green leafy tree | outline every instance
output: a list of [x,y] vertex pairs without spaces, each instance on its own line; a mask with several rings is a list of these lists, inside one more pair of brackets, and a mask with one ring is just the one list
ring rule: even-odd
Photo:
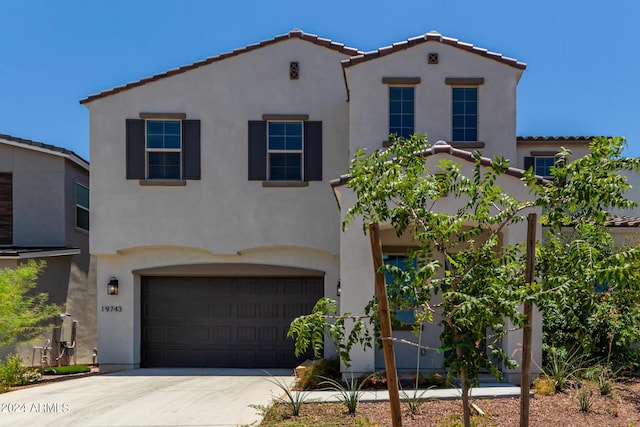
[[[508,169],[508,160],[494,156],[489,165],[474,153],[475,166],[471,177],[464,176],[456,163],[443,159],[433,171],[427,168],[423,152],[429,148],[423,136],[415,135],[409,140],[396,141],[388,150],[378,150],[370,155],[359,149],[351,163],[349,184],[358,199],[347,214],[343,228],[362,217],[365,228],[371,222],[390,223],[398,235],[409,235],[418,247],[407,255],[410,259],[405,268],[385,266],[397,278],[389,288],[390,305],[398,309],[417,309],[416,323],[436,321],[443,326],[440,351],[450,351],[447,361],[450,375],[461,378],[465,425],[469,425],[468,387],[478,382],[479,370],[486,368],[499,378],[501,374],[497,366],[513,367],[515,363],[496,343],[507,333],[506,322],[521,327],[524,319],[518,308],[524,301],[535,301],[544,309],[556,308],[563,316],[573,307],[591,314],[590,320],[596,322],[607,316],[618,320],[625,309],[622,305],[636,289],[638,282],[634,276],[639,257],[637,248],[611,250],[605,239],[608,209],[633,207],[633,203],[623,196],[629,186],[621,171],[638,171],[640,160],[624,158],[621,153],[625,140],[598,138],[593,141],[590,154],[569,164],[570,152],[563,150],[557,157],[552,181],[543,181],[529,169],[522,181],[530,188],[532,201],[521,201],[504,192],[496,183],[497,178]],[[505,247],[499,244],[500,231],[524,218],[524,212],[534,206],[545,209],[540,222],[547,227],[544,243],[537,251],[539,283],[526,284],[524,278],[525,263],[523,246]],[[594,296],[594,284],[604,284],[611,290],[626,291],[606,298],[610,304],[598,306],[607,314],[598,313],[580,301],[579,295]],[[314,328],[302,328],[306,318],[298,319],[297,339],[311,341],[311,330],[329,332],[336,317],[316,314]],[[613,336],[618,336],[617,344],[631,343],[634,330],[606,329],[610,355]],[[365,311],[378,333],[377,305],[374,297]],[[348,343],[368,338],[339,329],[341,338]],[[453,200],[460,208],[452,214],[443,213]],[[630,319],[636,312],[632,309],[624,314]],[[348,358],[348,351],[339,351],[342,359]],[[439,302],[431,301],[434,295],[440,295]]]
[[0,348],[9,348],[21,343],[32,341],[40,335],[54,316],[60,312],[61,308],[57,305],[48,303],[48,295],[44,293],[34,293],[38,276],[45,266],[44,262],[38,263],[30,261],[26,264],[20,265],[14,269],[6,268],[0,270]]
[[[618,368],[637,368],[640,361],[640,351],[634,346],[640,342],[640,329],[637,322],[640,311],[640,251],[637,241],[625,246],[616,244],[608,230],[611,208],[632,208],[637,204],[624,195],[630,187],[624,172],[637,172],[640,166],[640,159],[628,158],[621,155],[626,143],[623,138],[601,138],[594,139],[586,156],[569,162],[571,152],[563,149],[556,157],[556,164],[551,170],[555,185],[533,187],[540,205],[546,208],[540,220],[546,228],[544,239],[537,252],[538,273],[543,291],[538,304],[544,313],[543,339],[546,349],[566,347],[580,352],[584,358],[605,363],[613,363]],[[532,171],[528,171],[528,180],[533,181]]]
[[[360,150],[356,153],[350,169],[349,187],[354,190],[357,200],[346,216],[344,227],[361,217],[365,224],[375,222],[392,224],[398,236],[408,234],[417,247],[408,254],[409,261],[403,273],[394,268],[398,278],[390,296],[390,306],[418,309],[418,321],[436,321],[443,326],[441,351],[451,350],[446,360],[450,376],[460,376],[465,422],[468,426],[470,416],[468,394],[470,386],[478,384],[480,370],[487,369],[497,377],[502,377],[498,366],[514,367],[515,363],[498,343],[507,331],[506,320],[519,327],[524,319],[517,306],[536,292],[535,287],[524,287],[524,247],[501,246],[499,242],[500,232],[510,225],[524,220],[524,211],[535,204],[530,201],[521,201],[504,192],[495,182],[509,167],[507,159],[494,157],[489,165],[484,165],[478,152],[473,154],[474,168],[471,177],[463,176],[458,164],[450,160],[441,160],[434,170],[429,169],[422,153],[429,148],[424,136],[414,135],[411,139],[395,141],[388,150],[379,150],[369,155]],[[377,309],[375,299],[368,306],[369,314],[375,315]],[[453,214],[445,213],[452,202],[460,206]],[[440,295],[440,302],[431,301],[434,295]]]

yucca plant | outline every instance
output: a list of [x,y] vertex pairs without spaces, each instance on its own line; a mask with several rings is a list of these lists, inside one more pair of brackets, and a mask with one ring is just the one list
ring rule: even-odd
[[293,416],[299,416],[300,410],[302,406],[305,402],[308,396],[309,392],[301,391],[296,391],[290,390],[290,388],[284,381],[277,378],[269,374],[271,376],[267,380],[278,387],[284,392],[284,396],[277,399],[279,401],[283,403],[288,406],[291,410]]
[[356,410],[361,398],[364,393],[363,389],[367,381],[368,377],[360,381],[351,374],[350,380],[345,380],[345,385],[335,379],[324,377],[320,385],[326,385],[328,390],[332,390],[337,392],[337,395],[341,403],[342,403],[347,407],[349,415],[355,415]]

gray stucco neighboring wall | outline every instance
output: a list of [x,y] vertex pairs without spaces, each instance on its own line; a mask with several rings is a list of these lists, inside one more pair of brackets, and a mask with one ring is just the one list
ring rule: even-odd
[[[23,146],[0,143],[0,172],[10,172],[13,176],[13,242],[17,255],[0,260],[0,267],[13,267],[27,262],[31,255],[21,252],[19,248],[76,248],[80,253],[72,255],[46,256],[35,260],[46,262],[46,267],[38,281],[36,291],[49,293],[49,301],[62,306],[79,321],[77,357],[78,363],[91,363],[96,339],[96,304],[95,269],[91,269],[89,251],[89,233],[76,228],[76,214],[75,187],[76,181],[89,187],[89,171],[56,151],[46,152],[34,148],[27,144]],[[31,362],[32,344],[26,344],[20,351],[26,361]],[[48,328],[36,344],[42,344],[52,336],[52,329]],[[14,350],[4,349],[3,354]]]

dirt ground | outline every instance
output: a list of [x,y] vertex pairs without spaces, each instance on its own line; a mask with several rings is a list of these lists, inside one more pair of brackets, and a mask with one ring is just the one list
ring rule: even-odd
[[[590,412],[582,412],[578,399],[579,389],[550,395],[534,395],[531,400],[530,409],[530,426],[535,427],[561,426],[566,427],[578,426],[617,427],[640,427],[640,380],[635,379],[617,383],[610,396],[601,396],[598,388],[594,385],[585,384],[582,391],[590,397],[591,407]],[[288,417],[280,422],[266,418],[262,425],[267,426],[289,425],[304,426],[392,426],[389,403],[360,403],[355,418],[346,415],[346,408],[339,404],[309,404],[303,406],[300,417]],[[462,406],[459,400],[441,400],[423,402],[416,413],[411,413],[406,405],[402,407],[404,427],[455,426],[461,423]],[[485,415],[478,415],[478,411],[473,411],[478,426],[514,427],[519,425],[520,404],[518,398],[472,400]]]

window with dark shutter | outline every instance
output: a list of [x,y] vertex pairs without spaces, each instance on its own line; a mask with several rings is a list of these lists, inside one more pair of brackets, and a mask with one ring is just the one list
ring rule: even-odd
[[200,180],[201,178],[200,133],[200,120],[182,120],[183,140],[183,179],[188,180]]
[[145,179],[145,120],[139,119],[126,119],[126,179]]
[[200,120],[180,120],[186,115],[178,114],[140,113],[141,119],[126,119],[126,179],[167,181],[196,180],[201,179],[201,173]]
[[323,164],[322,159],[322,121],[310,121],[305,123],[304,129],[305,133],[304,162],[305,181],[321,181]]
[[256,180],[265,181],[267,178],[267,171],[266,167],[267,163],[267,156],[266,121],[249,121],[249,130],[248,128],[249,142],[248,153],[249,157],[248,176],[249,180]]
[[272,182],[301,182],[322,180],[322,121],[287,121],[277,120],[271,121],[248,121],[248,179]]

